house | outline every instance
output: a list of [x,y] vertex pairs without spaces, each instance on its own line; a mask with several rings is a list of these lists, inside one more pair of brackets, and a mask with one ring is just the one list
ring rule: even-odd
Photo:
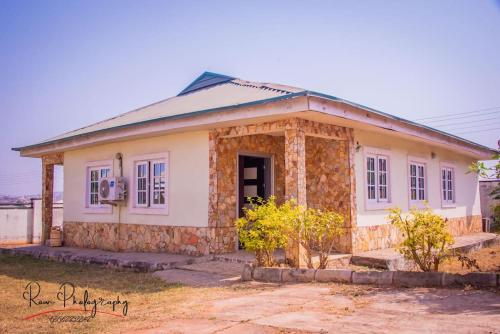
[[[50,226],[54,164],[64,165],[64,243],[70,246],[129,251],[160,251],[193,254],[232,252],[238,248],[238,238],[234,225],[248,197],[276,195],[278,199],[295,198],[299,204],[338,211],[346,217],[344,232],[338,243],[338,251],[355,253],[394,246],[400,236],[386,220],[388,208],[398,206],[407,211],[412,205],[423,206],[425,202],[446,218],[454,236],[481,231],[481,213],[477,175],[465,173],[472,162],[488,158],[494,153],[491,149],[458,137],[339,98],[290,86],[246,81],[228,76],[205,72],[176,96],[30,146],[15,148],[22,156],[42,158],[45,234]],[[123,175],[128,181],[128,200],[121,206],[105,205],[99,202],[98,187],[100,177]]]

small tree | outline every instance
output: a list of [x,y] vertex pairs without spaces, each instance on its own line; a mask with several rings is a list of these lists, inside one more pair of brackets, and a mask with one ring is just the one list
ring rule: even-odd
[[[486,179],[500,179],[500,153],[496,153],[492,158],[495,164],[488,167],[483,161],[472,163],[469,167],[469,173],[472,172],[478,174],[481,178]],[[500,183],[491,191],[490,196],[494,199],[500,199]]]
[[300,212],[298,207],[289,202],[279,207],[276,204],[275,197],[273,196],[266,201],[260,198],[250,203],[250,207],[244,209],[244,216],[236,221],[236,225],[241,243],[246,250],[255,252],[257,265],[262,266],[272,266],[276,264],[273,254],[276,248],[283,248],[287,246],[288,237],[286,231],[287,222],[297,218]]
[[298,219],[287,220],[288,232],[289,237],[302,246],[306,252],[307,268],[314,268],[312,259],[315,252],[319,254],[319,269],[326,269],[328,262],[328,257],[333,249],[336,239],[342,232],[342,228],[344,221],[344,217],[336,212],[330,211],[325,211],[310,208],[306,210],[300,208]]
[[333,249],[336,239],[342,232],[342,227],[344,223],[344,217],[336,212],[328,211],[324,211],[316,209],[307,209],[303,215],[303,224],[300,242],[306,251],[308,262],[308,267],[313,269],[312,256],[313,252],[317,250],[319,257],[319,264],[318,269],[324,269],[327,267],[329,255]]
[[[490,166],[486,166],[486,164],[482,161],[477,162],[473,163],[469,166],[469,172],[467,173],[473,172],[477,174],[484,179],[500,179],[500,154],[496,153],[492,158],[493,161]],[[492,206],[493,216],[497,231],[500,231],[500,204],[493,202]],[[500,200],[500,183],[498,183],[492,190],[489,195],[493,200]]]
[[450,245],[454,243],[452,235],[448,232],[444,218],[436,214],[428,207],[422,210],[416,208],[412,208],[409,213],[403,217],[401,208],[391,209],[388,218],[392,224],[402,232],[404,239],[402,243],[398,246],[398,250],[405,258],[413,260],[420,268],[423,271],[438,271],[440,264],[448,254]]

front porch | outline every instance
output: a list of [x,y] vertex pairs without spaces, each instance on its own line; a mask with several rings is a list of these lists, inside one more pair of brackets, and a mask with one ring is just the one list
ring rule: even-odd
[[[252,156],[271,157],[271,194],[276,196],[278,203],[293,197],[301,206],[333,210],[342,214],[345,218],[345,233],[339,238],[337,251],[350,254],[353,250],[351,232],[356,225],[355,219],[356,215],[354,161],[355,150],[352,129],[296,118],[278,121],[214,129],[209,133],[209,159],[210,164],[209,179],[209,227],[224,229],[230,233],[217,248],[225,252],[234,251],[237,247],[237,238],[234,223],[241,211],[241,196],[255,196],[256,190],[251,193],[245,193],[246,189],[242,184],[242,174],[246,172],[241,164],[240,156]],[[288,256],[293,259],[300,259],[300,250],[294,247]]]

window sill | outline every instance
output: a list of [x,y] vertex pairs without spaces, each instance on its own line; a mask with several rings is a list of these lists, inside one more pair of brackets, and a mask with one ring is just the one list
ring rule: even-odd
[[158,208],[140,207],[132,207],[129,209],[129,213],[132,214],[151,215],[169,215],[168,208]]
[[113,210],[112,206],[108,206],[110,207],[85,207],[83,211],[84,213],[93,214],[112,214]]
[[452,203],[446,204],[447,203],[442,203],[441,206],[443,208],[455,208],[457,207],[456,203]]
[[390,202],[375,202],[371,203],[366,203],[365,208],[365,210],[370,211],[382,210],[386,210],[393,207],[393,204]]

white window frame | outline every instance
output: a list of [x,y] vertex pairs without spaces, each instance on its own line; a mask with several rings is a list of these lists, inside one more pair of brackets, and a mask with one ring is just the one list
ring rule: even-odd
[[[148,208],[149,199],[150,195],[148,190],[149,188],[149,180],[150,174],[149,161],[134,161],[134,172],[133,176],[134,184],[133,192],[134,200],[134,206],[138,208]],[[145,189],[140,191],[144,194],[145,198],[145,203],[139,203],[139,193],[138,184],[139,179],[138,170],[139,166],[144,166],[145,176],[141,177],[145,182]]]
[[[456,180],[455,165],[448,163],[440,163],[440,171],[439,175],[440,187],[441,206],[444,208],[456,207]],[[446,174],[451,171],[451,185],[452,199],[444,198],[444,193],[445,189],[443,187],[443,171],[446,171]],[[446,188],[447,194],[450,189]],[[446,182],[448,185],[448,180],[446,177]]]
[[114,211],[111,205],[103,204],[90,204],[91,180],[91,171],[99,170],[99,175],[98,184],[101,177],[101,169],[110,169],[110,173],[108,177],[112,177],[114,173],[114,162],[111,158],[110,160],[90,161],[85,164],[85,176],[84,180],[85,184],[84,187],[85,191],[84,204],[84,213],[99,213],[110,214]]
[[[364,147],[363,165],[364,167],[364,178],[365,208],[367,210],[378,210],[390,208],[392,202],[391,197],[391,155],[392,157],[391,151],[383,149],[370,147]],[[368,158],[374,158],[375,188],[375,198],[371,199],[369,198],[368,185],[368,169],[367,162]],[[384,158],[386,161],[386,198],[380,198],[380,181],[379,160]]]
[[[152,208],[162,209],[163,208],[167,205],[166,200],[167,202],[167,195],[166,197],[167,189],[167,179],[166,175],[168,166],[166,160],[164,159],[160,159],[156,160],[153,160],[149,161],[150,165],[149,174],[150,185],[149,202],[149,206]],[[154,201],[154,195],[155,191],[154,186],[154,179],[158,176],[155,176],[154,171],[154,165],[157,164],[161,164],[161,163],[165,164],[165,176],[162,177],[165,178],[165,186],[164,195],[165,203],[163,204],[155,204]],[[157,177],[160,178],[160,184],[161,182],[161,176]]]
[[[420,208],[423,207],[424,203],[428,201],[429,192],[428,181],[429,174],[428,173],[428,167],[429,165],[427,160],[423,158],[409,156],[408,158],[407,171],[408,175],[407,179],[408,185],[408,198],[410,207],[412,206],[416,206]],[[416,193],[417,199],[411,199],[411,165],[416,165]],[[418,171],[418,167],[422,165],[424,174],[423,177],[423,184],[424,198],[419,200],[419,192],[420,188],[418,185],[418,178],[419,180]]]
[[[131,192],[129,198],[129,212],[133,214],[144,214],[169,215],[169,194],[170,182],[169,184],[170,165],[169,152],[163,152],[165,153],[150,154],[132,157],[133,162],[132,167],[130,185]],[[153,193],[152,180],[154,173],[153,169],[154,167],[154,163],[165,163],[165,191],[164,189],[165,204],[156,204],[152,203],[153,199]],[[138,175],[137,165],[147,163],[147,179],[146,183],[147,187],[147,199],[146,204],[138,203],[138,178],[137,173]]]

